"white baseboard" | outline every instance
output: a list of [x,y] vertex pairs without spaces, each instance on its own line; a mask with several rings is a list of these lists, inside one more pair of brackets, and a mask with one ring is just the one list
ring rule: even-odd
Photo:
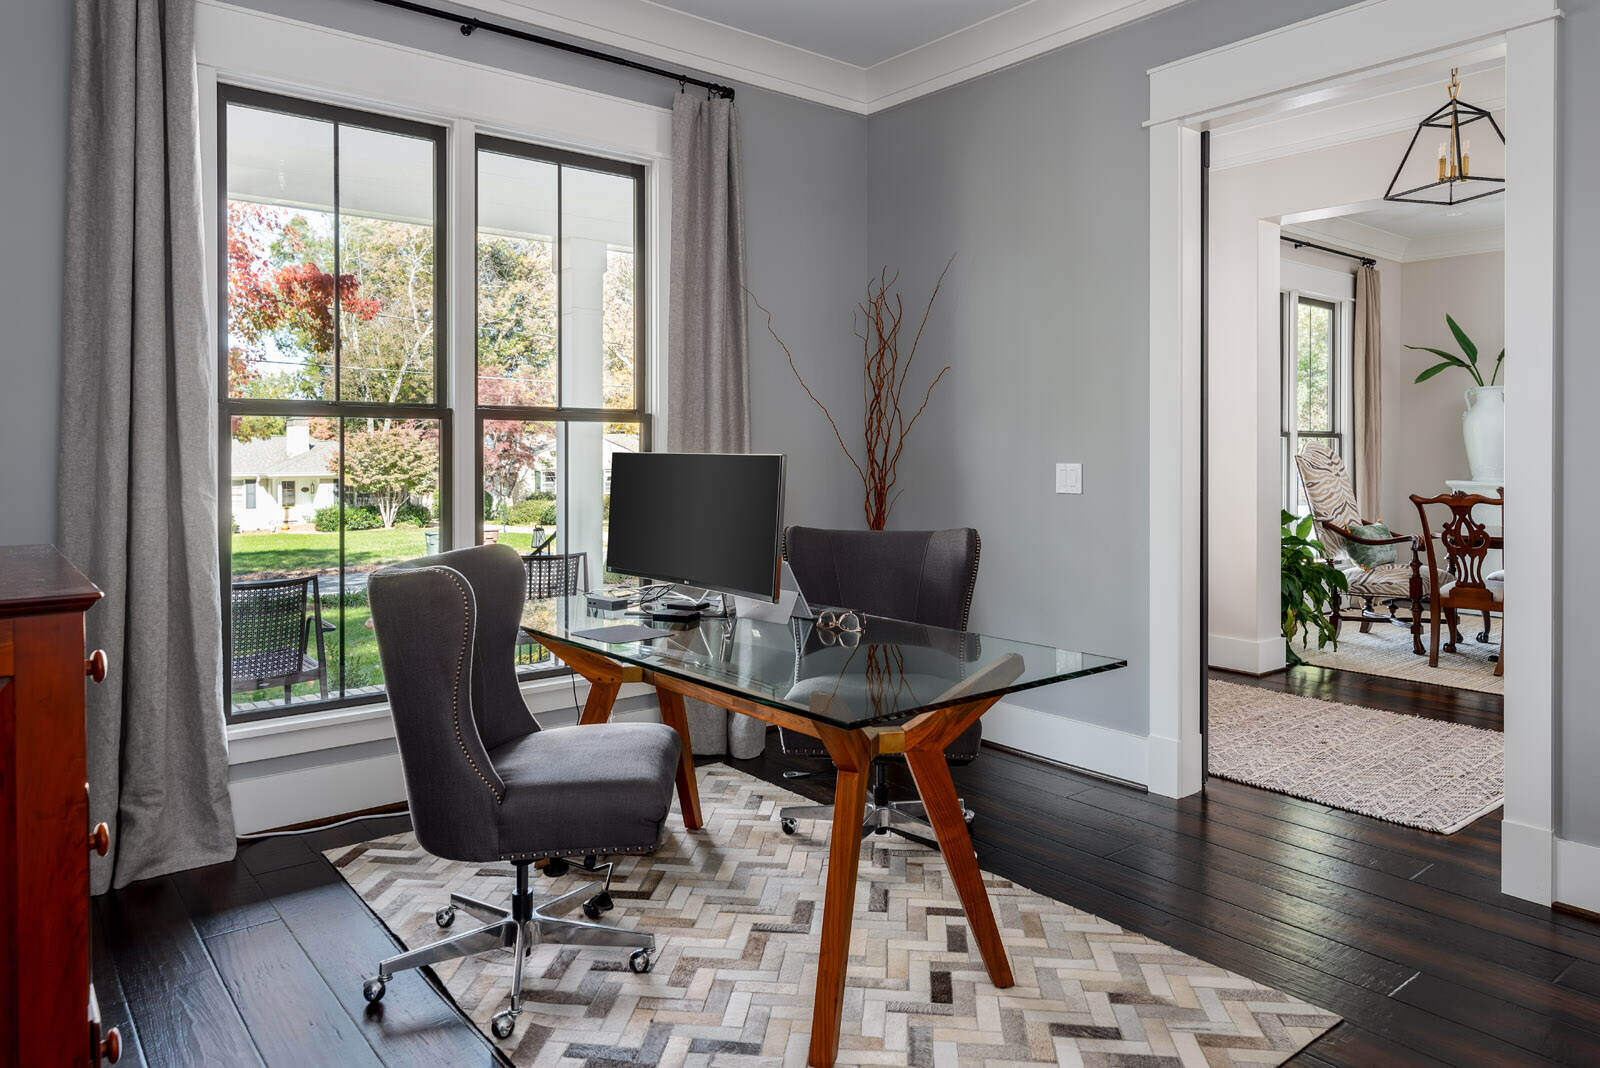
[[1600,914],[1600,846],[1555,838],[1554,843],[1555,849],[1553,901]]
[[982,719],[985,740],[1058,763],[1141,785],[1147,785],[1146,738],[1078,720],[1002,702],[989,711]]
[[405,800],[406,794],[399,756],[391,743],[354,747],[364,752],[340,757],[338,749],[321,752],[332,759],[310,765],[298,761],[274,760],[232,766],[229,787],[237,835],[325,819],[331,816],[367,810]]
[[1512,819],[1502,821],[1501,853],[1502,890],[1506,894],[1548,906],[1554,899],[1555,883],[1554,877],[1556,840],[1550,829],[1524,824]]
[[1284,644],[1282,638],[1277,636],[1265,639],[1249,639],[1211,633],[1208,642],[1208,663],[1211,667],[1259,676],[1285,668]]

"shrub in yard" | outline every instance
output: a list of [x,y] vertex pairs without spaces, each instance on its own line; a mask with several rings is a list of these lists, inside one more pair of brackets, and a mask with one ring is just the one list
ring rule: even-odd
[[345,517],[345,526],[347,530],[368,530],[381,528],[383,524],[382,518],[378,511],[371,507],[361,507],[353,509],[347,509]]
[[433,520],[432,513],[427,506],[408,501],[398,508],[395,518],[396,524],[408,524],[418,527],[425,527],[431,524]]
[[507,517],[507,523],[520,526],[541,524],[545,522],[541,517],[546,513],[547,508],[553,505],[553,501],[542,495],[538,495],[519,502],[510,508]]
[[[382,519],[376,510],[370,507],[347,509],[345,517],[345,529],[350,530],[367,530],[382,527]],[[338,529],[339,506],[333,505],[315,510],[313,521],[314,529],[320,532],[332,532]]]

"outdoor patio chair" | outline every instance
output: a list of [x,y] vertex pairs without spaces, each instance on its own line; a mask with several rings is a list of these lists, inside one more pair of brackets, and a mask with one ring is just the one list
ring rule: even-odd
[[[568,596],[588,590],[587,552],[565,553],[552,553],[545,551],[556,536],[553,532],[541,545],[522,558],[526,579],[526,598],[532,600]],[[529,664],[545,659],[544,651],[524,633],[520,635],[516,648],[517,664]]]
[[[292,699],[292,687],[300,682],[318,682],[321,697],[328,697],[325,634],[338,628],[322,619],[318,575],[309,576],[233,583],[231,587],[230,676],[231,693],[248,692],[282,686],[286,704]],[[309,656],[313,634],[316,641],[316,658]]]

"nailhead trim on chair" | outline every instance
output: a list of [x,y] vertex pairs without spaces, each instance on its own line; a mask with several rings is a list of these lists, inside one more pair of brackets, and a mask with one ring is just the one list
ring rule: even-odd
[[975,590],[975,583],[981,557],[981,535],[974,529],[975,550],[964,602],[961,627],[963,631],[967,630],[970,617],[970,609]]
[[499,860],[533,860],[559,857],[563,858],[593,854],[599,856],[622,855],[642,855],[653,853],[660,845],[654,845],[647,847],[616,847],[612,846],[572,848],[553,850],[500,854]]
[[458,657],[452,691],[452,713],[455,736],[459,747],[474,771],[488,789],[498,804],[503,804],[503,798],[483,773],[466,747],[462,736],[459,705],[461,674],[467,651],[472,644],[471,626],[473,614],[473,604],[469,596],[469,591],[459,573],[448,567],[436,566],[423,569],[440,572],[448,576],[457,587],[463,601],[464,617],[462,646]]

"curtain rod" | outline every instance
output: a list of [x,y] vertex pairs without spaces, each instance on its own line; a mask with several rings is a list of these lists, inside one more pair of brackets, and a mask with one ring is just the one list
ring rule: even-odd
[[1364,266],[1376,266],[1376,260],[1370,257],[1326,246],[1288,235],[1280,235],[1280,240],[1291,243],[1296,249],[1306,247],[1329,254],[1357,260]]
[[475,17],[407,0],[373,0],[373,2],[456,24],[463,36],[469,36],[478,29],[636,70],[705,89],[713,95],[733,100],[735,93],[732,87],[698,78],[681,72],[672,71],[562,40],[544,36],[519,28],[485,21]]

